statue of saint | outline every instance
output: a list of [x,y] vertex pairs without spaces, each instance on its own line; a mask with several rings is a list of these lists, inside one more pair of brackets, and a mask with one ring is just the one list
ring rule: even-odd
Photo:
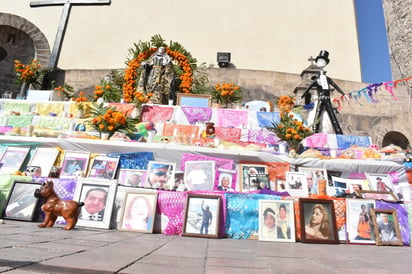
[[147,62],[142,62],[142,70],[138,84],[137,90],[146,93],[144,94],[153,93],[153,95],[150,100],[154,104],[168,104],[170,99],[174,99],[175,93],[175,83],[174,78],[175,76],[173,64],[170,57],[166,52],[166,49],[163,47],[159,47],[156,53],[155,53],[149,58]]

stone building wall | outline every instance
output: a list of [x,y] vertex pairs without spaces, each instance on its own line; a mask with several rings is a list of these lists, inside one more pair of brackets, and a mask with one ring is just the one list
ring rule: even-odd
[[384,12],[388,38],[388,42],[390,51],[392,74],[392,79],[403,79],[412,76],[412,4],[412,0],[383,0]]

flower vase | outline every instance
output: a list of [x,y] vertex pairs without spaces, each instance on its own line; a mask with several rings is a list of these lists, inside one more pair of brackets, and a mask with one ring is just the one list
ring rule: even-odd
[[28,89],[29,89],[30,83],[26,82],[22,82],[21,89],[20,87],[20,92],[17,96],[17,99],[22,99],[26,98]]
[[77,114],[77,118],[81,118],[84,117],[84,110],[82,109],[78,109]]
[[108,140],[110,135],[110,133],[108,132],[100,132],[100,139],[103,140]]
[[141,116],[142,108],[141,106],[135,106],[135,107],[132,111],[130,115],[133,119],[137,118]]

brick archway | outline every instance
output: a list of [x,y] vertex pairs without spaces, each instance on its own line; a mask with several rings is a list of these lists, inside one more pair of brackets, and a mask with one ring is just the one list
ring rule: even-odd
[[391,145],[391,144],[396,145],[400,147],[405,150],[405,149],[409,149],[410,145],[409,141],[405,135],[399,132],[395,131],[389,131],[384,137],[382,141],[382,147],[385,147]]
[[6,56],[0,60],[0,65],[2,69],[0,72],[0,92],[8,91],[16,91],[19,87],[16,85],[14,75],[14,60],[18,59],[24,63],[30,62],[33,59],[37,59],[40,65],[45,69],[48,65],[51,53],[49,44],[45,36],[35,25],[23,18],[16,15],[4,13],[0,13],[0,48],[4,51]]

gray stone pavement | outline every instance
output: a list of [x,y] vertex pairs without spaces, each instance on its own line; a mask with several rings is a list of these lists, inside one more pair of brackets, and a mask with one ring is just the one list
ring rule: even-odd
[[62,230],[60,224],[55,227],[42,229],[37,227],[37,223],[6,220],[4,224],[0,224],[0,273],[165,273],[169,274],[178,273],[412,273],[412,247],[404,247],[342,244],[336,245],[297,243],[263,242],[256,240],[211,239],[117,231],[77,227],[71,231]]

